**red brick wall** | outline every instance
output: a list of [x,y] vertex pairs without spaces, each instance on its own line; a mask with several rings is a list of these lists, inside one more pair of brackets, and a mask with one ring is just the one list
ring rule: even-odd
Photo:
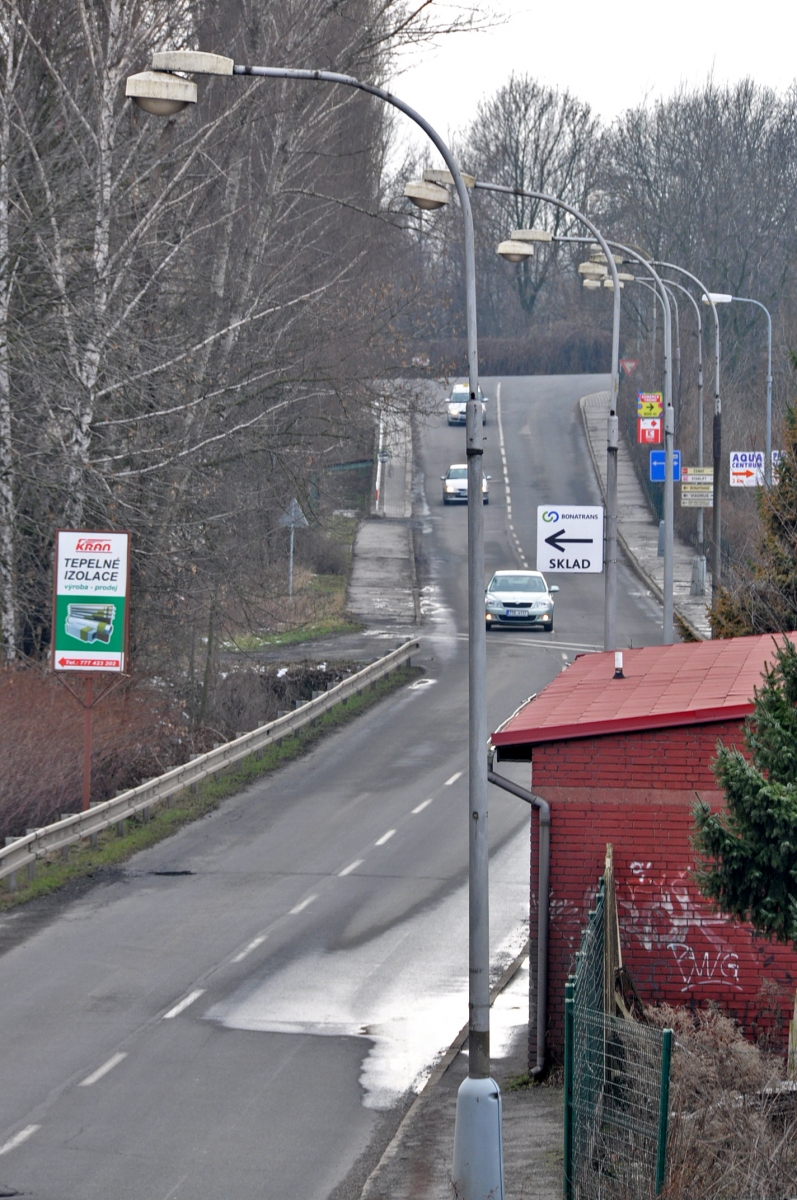
[[[711,1000],[736,1017],[753,1039],[765,1032],[784,1049],[797,979],[797,954],[787,947],[777,946],[713,913],[701,898],[689,873],[695,862],[690,843],[695,787],[714,808],[723,798],[705,765],[713,756],[717,737],[740,743],[740,728],[715,725],[644,734],[590,739],[534,748],[533,789],[552,803],[551,920],[549,963],[549,1048],[557,1058],[562,1052],[564,987],[603,868],[606,842],[613,844],[624,961],[645,1001],[700,1007]],[[536,929],[537,861],[537,818],[532,825],[532,930]],[[763,981],[777,992],[775,999],[762,993]],[[662,782],[661,764],[666,760],[666,782]]]
[[741,746],[741,731],[738,722],[725,722],[555,742],[533,747],[533,786],[536,791],[546,786],[675,788],[690,787],[714,788],[715,784],[709,765],[715,755],[717,739]]

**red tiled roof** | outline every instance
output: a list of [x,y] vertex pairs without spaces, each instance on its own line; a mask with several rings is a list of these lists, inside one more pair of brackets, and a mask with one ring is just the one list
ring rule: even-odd
[[[533,700],[524,705],[491,739],[498,746],[533,744],[613,733],[744,718],[752,712],[753,689],[760,684],[764,666],[775,659],[772,634],[697,643],[684,643],[623,651],[624,679],[614,679],[614,651],[580,656]],[[788,635],[797,644],[797,633]]]

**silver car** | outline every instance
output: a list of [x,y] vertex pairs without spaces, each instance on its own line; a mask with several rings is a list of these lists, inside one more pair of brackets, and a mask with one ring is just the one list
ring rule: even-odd
[[499,626],[517,626],[538,627],[551,632],[554,626],[554,605],[553,594],[559,591],[558,585],[548,586],[541,572],[529,570],[508,570],[495,572],[485,592],[486,627],[488,631]]
[[[468,471],[467,464],[452,464],[445,475],[441,477],[443,485],[443,505],[459,502],[468,503]],[[489,503],[489,481],[492,477],[486,474],[482,479],[482,494],[484,505]]]
[[[466,425],[466,407],[469,396],[469,386],[465,383],[459,383],[454,385],[449,399],[447,403],[447,417],[449,425]],[[486,424],[486,400],[479,386],[477,395],[481,403],[482,425]]]

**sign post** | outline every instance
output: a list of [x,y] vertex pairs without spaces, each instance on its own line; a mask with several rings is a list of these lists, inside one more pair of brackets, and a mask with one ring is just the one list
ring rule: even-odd
[[[128,634],[128,605],[130,537],[129,533],[59,530],[56,535],[51,667],[63,681],[71,673],[83,674],[84,680],[84,728],[83,811],[90,807],[91,772],[92,709],[105,693],[94,699],[93,676],[98,673],[122,676],[126,669]],[[77,694],[67,685],[77,700]]]
[[280,526],[290,528],[289,568],[289,600],[293,595],[293,572],[295,528],[308,527],[308,522],[297,499],[294,497],[280,520]]
[[603,506],[537,506],[537,570],[549,573],[601,573],[603,569],[604,513]]

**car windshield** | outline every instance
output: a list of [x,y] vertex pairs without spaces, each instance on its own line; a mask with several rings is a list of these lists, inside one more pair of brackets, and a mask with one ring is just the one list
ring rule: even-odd
[[489,591],[502,592],[531,592],[538,593],[546,591],[545,581],[539,576],[518,574],[497,576],[492,579],[489,586]]
[[[452,402],[467,402],[469,391],[468,387],[463,385],[458,385],[453,388],[452,393],[450,398]],[[483,402],[485,398],[480,387],[477,393],[479,400]]]
[[461,467],[451,467],[448,472],[448,479],[467,479],[467,467],[463,466]]

